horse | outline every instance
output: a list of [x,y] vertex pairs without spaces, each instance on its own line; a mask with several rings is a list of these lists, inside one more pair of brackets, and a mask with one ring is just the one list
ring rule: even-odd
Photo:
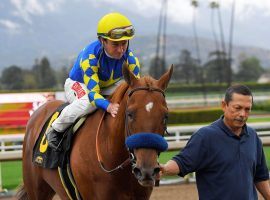
[[[136,136],[144,134],[159,136],[163,139],[168,114],[168,110],[165,98],[164,91],[168,86],[173,70],[173,66],[157,80],[148,75],[138,79],[130,72],[126,66],[123,66],[123,76],[125,81],[121,84],[109,98],[111,102],[118,102],[120,106],[116,117],[113,117],[100,109],[88,116],[82,127],[78,131],[73,139],[72,148],[70,155],[71,168],[75,182],[82,199],[109,200],[107,199],[124,200],[129,199],[144,200],[149,199],[153,189],[155,181],[159,175],[160,167],[158,161],[160,150],[154,146],[140,146],[140,143],[155,143],[155,140],[148,141],[147,137],[139,140]],[[23,183],[17,193],[18,199],[44,200],[51,199],[56,194],[62,199],[69,199],[67,193],[62,185],[57,169],[48,169],[37,166],[32,162],[33,147],[44,124],[56,109],[65,102],[57,100],[46,103],[33,113],[28,122],[23,144]],[[127,142],[128,136],[135,136],[133,140],[137,142],[139,146],[130,147],[132,141]]]

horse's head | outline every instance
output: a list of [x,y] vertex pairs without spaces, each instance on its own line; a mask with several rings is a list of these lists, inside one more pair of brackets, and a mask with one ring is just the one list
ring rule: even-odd
[[160,170],[158,159],[160,152],[167,150],[168,145],[166,141],[163,137],[167,126],[168,110],[165,98],[164,91],[167,87],[171,77],[173,69],[172,65],[170,70],[163,75],[158,81],[148,76],[140,79],[137,79],[124,65],[123,69],[123,73],[125,80],[129,86],[127,103],[125,113],[126,113],[125,122],[126,133],[127,135],[126,144],[133,157],[135,157],[132,170],[141,185],[146,186],[153,186]]

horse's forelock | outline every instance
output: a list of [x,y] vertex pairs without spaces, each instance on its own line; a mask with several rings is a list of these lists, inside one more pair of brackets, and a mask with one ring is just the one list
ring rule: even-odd
[[145,84],[145,86],[151,88],[155,86],[155,79],[153,79],[153,78],[149,76],[145,76],[144,78]]

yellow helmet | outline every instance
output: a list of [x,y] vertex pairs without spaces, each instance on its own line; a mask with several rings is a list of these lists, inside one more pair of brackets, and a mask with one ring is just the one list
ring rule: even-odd
[[112,41],[116,41],[129,40],[133,38],[135,33],[135,29],[133,28],[132,24],[128,18],[121,14],[116,12],[114,13],[110,13],[102,17],[98,23],[97,30],[97,35],[104,38]]

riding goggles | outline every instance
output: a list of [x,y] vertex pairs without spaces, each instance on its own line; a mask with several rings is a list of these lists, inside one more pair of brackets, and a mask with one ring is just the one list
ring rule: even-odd
[[129,26],[127,27],[121,28],[117,28],[110,30],[107,34],[105,33],[98,33],[99,36],[103,36],[108,37],[112,39],[119,39],[125,36],[130,37],[132,37],[135,33],[135,28],[134,30],[133,26]]

